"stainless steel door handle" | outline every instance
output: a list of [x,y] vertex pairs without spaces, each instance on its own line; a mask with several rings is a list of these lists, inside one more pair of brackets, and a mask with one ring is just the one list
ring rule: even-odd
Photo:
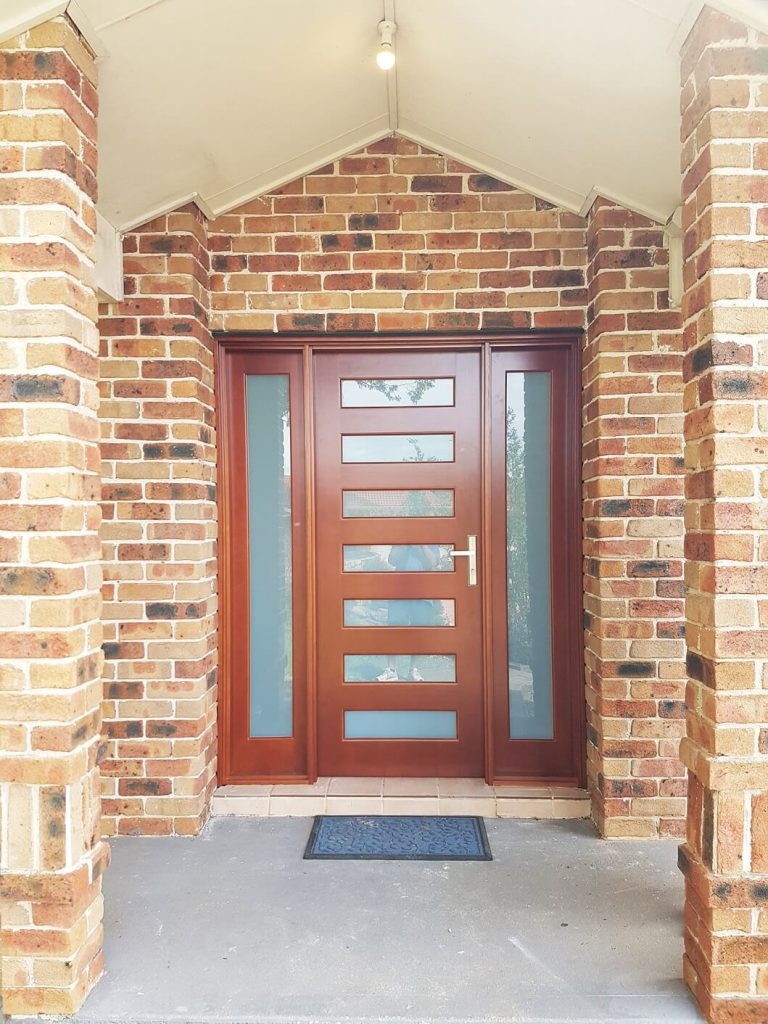
[[467,540],[467,550],[462,551],[454,550],[449,553],[451,558],[460,557],[468,557],[468,585],[473,586],[477,585],[477,539],[476,535],[468,535]]

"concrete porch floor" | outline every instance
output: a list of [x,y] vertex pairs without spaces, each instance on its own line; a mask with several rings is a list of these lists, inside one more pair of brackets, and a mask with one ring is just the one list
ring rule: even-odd
[[76,1019],[91,1024],[142,1022],[225,1022],[229,1024],[352,1024],[438,1022],[442,1024],[554,1024],[560,1022],[627,1024],[674,1024],[701,1020],[680,979],[683,882],[676,868],[675,842],[600,842],[588,821],[488,820],[487,827],[495,860],[485,863],[302,861],[311,821],[305,818],[218,818],[196,839],[121,838],[112,842],[113,863],[105,878],[107,973]]

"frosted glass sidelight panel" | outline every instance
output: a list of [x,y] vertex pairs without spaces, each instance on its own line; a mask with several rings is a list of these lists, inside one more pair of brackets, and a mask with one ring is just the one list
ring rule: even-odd
[[360,654],[344,655],[344,682],[349,683],[388,682],[425,682],[456,683],[456,655]]
[[348,627],[451,627],[455,625],[455,602],[451,599],[349,599],[344,601],[344,625]]
[[550,517],[550,375],[542,372],[509,373],[506,378],[507,601],[508,659],[510,734],[511,739],[552,739],[553,734]]
[[451,572],[454,568],[449,552],[453,551],[454,545],[437,544],[399,544],[395,545],[343,545],[343,568],[345,572]]
[[450,490],[375,490],[371,491],[344,491],[342,501],[344,518],[365,518],[378,517],[385,518],[450,517],[454,517],[454,492]]
[[452,711],[344,711],[345,739],[457,739],[457,714]]
[[408,407],[423,406],[427,407],[450,406],[454,405],[454,378],[393,379],[375,379],[341,380],[341,406],[347,408],[376,407]]
[[250,633],[249,640],[249,736],[254,737],[288,737],[292,735],[293,700],[291,491],[289,375],[248,375],[246,381],[248,504]]
[[342,462],[347,463],[392,463],[415,462],[452,462],[454,457],[454,434],[423,434],[419,435],[377,434],[375,435],[342,435]]

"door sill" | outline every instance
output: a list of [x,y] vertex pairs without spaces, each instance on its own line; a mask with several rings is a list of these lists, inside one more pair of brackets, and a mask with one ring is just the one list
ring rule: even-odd
[[590,817],[590,801],[587,791],[571,787],[523,786],[506,785],[490,786],[478,779],[382,778],[321,778],[311,784],[225,785],[213,792],[212,816],[289,817],[310,817],[318,814],[413,815],[476,815],[492,818],[572,819]]

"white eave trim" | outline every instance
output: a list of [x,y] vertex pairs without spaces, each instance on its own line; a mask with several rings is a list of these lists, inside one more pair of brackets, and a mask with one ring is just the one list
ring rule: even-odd
[[479,172],[487,174],[537,197],[574,213],[579,213],[582,198],[579,193],[495,158],[488,154],[465,145],[452,138],[431,130],[409,119],[400,119],[398,134],[403,137],[474,168]]
[[272,192],[289,183],[310,173],[327,164],[356,152],[391,135],[388,113],[334,139],[330,144],[309,150],[282,164],[273,167],[231,187],[203,198],[202,202],[209,211],[206,215],[212,218],[226,213],[258,197]]
[[601,198],[630,211],[636,213],[662,225],[666,224],[670,218],[669,213],[645,206],[602,187],[597,185],[591,189],[578,211],[582,217],[587,217],[596,200]]
[[92,51],[97,62],[108,56],[108,51],[98,32],[82,9],[77,0],[40,0],[29,6],[28,13],[21,17],[0,17],[0,44],[8,40],[65,13],[69,16]]
[[4,17],[0,14],[0,44],[32,28],[64,13],[68,6],[68,0],[42,0],[42,2],[30,4],[28,13],[21,17]]

